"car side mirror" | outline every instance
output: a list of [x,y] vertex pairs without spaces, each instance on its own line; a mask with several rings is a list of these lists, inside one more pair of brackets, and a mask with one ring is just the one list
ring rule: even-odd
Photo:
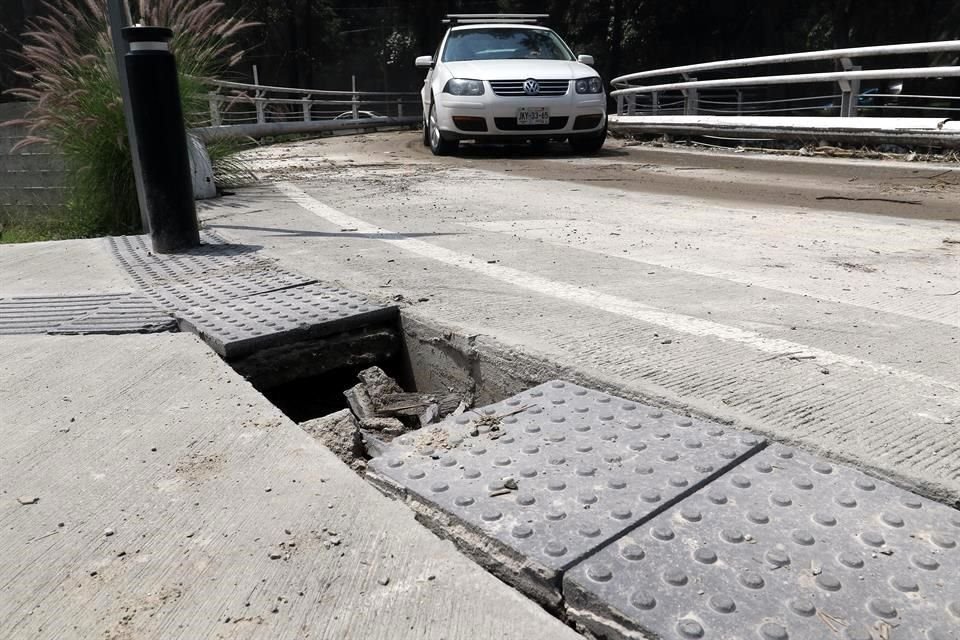
[[577,61],[582,64],[592,66],[595,64],[594,59],[592,55],[578,55]]
[[432,56],[427,55],[425,56],[418,56],[415,60],[415,66],[419,68],[428,68],[433,67],[433,60]]

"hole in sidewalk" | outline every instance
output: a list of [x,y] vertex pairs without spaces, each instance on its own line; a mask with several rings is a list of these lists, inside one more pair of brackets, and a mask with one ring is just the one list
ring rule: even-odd
[[[299,339],[265,348],[243,357],[228,359],[227,363],[245,378],[269,401],[358,473],[364,473],[367,460],[375,456],[384,443],[401,434],[439,422],[444,418],[471,409],[477,384],[468,360],[460,350],[447,344],[441,346],[437,338],[419,339],[416,332],[404,331],[402,315],[398,315],[393,321],[377,322],[332,335]],[[485,402],[491,394],[484,394]]]

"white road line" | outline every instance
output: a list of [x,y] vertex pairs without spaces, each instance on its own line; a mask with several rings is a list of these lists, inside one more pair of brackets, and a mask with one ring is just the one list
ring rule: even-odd
[[386,242],[395,243],[397,247],[422,257],[467,270],[540,294],[575,303],[604,312],[612,313],[686,334],[742,343],[759,351],[771,354],[789,353],[797,357],[813,357],[820,365],[841,365],[887,376],[894,376],[902,380],[930,387],[960,391],[960,387],[955,383],[786,340],[765,337],[759,333],[687,315],[666,311],[628,299],[567,283],[555,281],[509,267],[477,261],[472,257],[377,226],[337,210],[317,200],[292,183],[279,181],[276,185],[280,191],[298,205],[337,227],[356,229],[355,233]]

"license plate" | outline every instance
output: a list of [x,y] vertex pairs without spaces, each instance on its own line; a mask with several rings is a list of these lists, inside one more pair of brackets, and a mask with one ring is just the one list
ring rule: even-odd
[[550,120],[548,108],[520,108],[517,113],[517,126],[548,125]]

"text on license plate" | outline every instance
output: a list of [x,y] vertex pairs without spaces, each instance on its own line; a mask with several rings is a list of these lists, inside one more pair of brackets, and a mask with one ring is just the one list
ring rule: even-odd
[[536,125],[544,125],[549,124],[550,118],[548,108],[519,108],[517,114],[517,126]]

